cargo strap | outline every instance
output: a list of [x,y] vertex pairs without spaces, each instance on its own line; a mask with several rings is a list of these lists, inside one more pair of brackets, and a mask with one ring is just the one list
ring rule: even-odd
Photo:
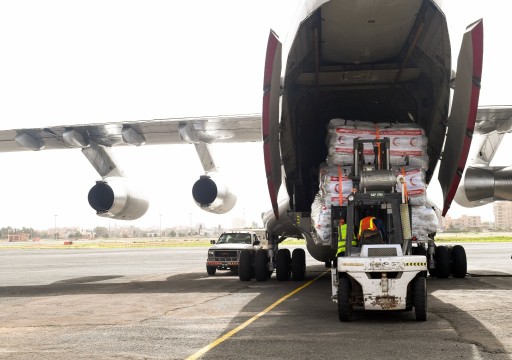
[[403,187],[402,191],[403,191],[405,199],[405,203],[409,202],[408,201],[408,196],[406,180],[405,173],[406,175],[405,169],[403,166],[401,169],[401,173],[403,177]]

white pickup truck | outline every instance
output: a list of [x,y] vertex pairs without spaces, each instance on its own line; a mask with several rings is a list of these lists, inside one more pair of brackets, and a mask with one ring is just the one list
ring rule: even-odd
[[216,270],[229,270],[236,274],[238,271],[240,252],[244,249],[252,249],[256,250],[261,248],[261,241],[256,232],[248,231],[223,232],[213,246],[208,249],[208,256],[206,264],[206,267],[208,275],[215,275]]

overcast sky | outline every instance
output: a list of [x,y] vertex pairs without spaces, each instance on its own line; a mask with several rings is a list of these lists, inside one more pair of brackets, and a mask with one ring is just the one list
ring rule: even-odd
[[[266,42],[271,27],[284,39],[289,19],[296,9],[297,0],[219,1],[31,1],[0,2],[0,26],[2,55],[0,61],[1,128],[6,129],[68,124],[108,122],[197,115],[256,113],[261,111],[262,77]],[[152,203],[145,217],[131,223],[137,227],[159,226],[160,218],[164,227],[193,223],[230,226],[233,217],[245,217],[246,221],[259,220],[261,212],[270,207],[263,167],[261,143],[216,146],[217,160],[238,190],[239,202],[229,215],[208,214],[198,209],[191,198],[191,187],[202,171],[193,146],[187,145],[116,148],[116,155],[128,175],[140,182]],[[0,226],[52,228],[56,218],[58,226],[79,225],[83,227],[108,226],[108,220],[96,217],[87,202],[87,192],[99,177],[79,150],[0,153],[1,183]],[[449,22],[462,31],[466,25],[480,17],[484,18],[485,47],[483,80],[480,105],[512,104],[509,49],[509,18],[512,8],[506,0],[467,1],[450,0],[447,14]],[[453,205],[452,216],[470,212]],[[480,215],[492,213],[492,208],[477,209]],[[126,222],[112,221],[109,226],[123,226]],[[455,46],[458,37],[451,39]]]

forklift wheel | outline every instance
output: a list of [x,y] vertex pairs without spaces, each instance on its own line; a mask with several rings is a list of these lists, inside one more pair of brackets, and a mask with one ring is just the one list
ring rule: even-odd
[[351,285],[349,279],[345,277],[341,277],[339,278],[337,298],[339,321],[343,322],[347,322],[351,320],[353,310],[352,309],[350,302]]
[[424,277],[420,276],[415,278],[414,285],[413,302],[415,311],[416,321],[427,321],[427,301],[426,280]]

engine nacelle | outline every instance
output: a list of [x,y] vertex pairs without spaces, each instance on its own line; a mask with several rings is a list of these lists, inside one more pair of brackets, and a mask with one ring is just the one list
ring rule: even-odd
[[137,219],[144,215],[148,209],[149,205],[148,200],[144,197],[140,188],[125,178],[121,177],[109,177],[95,183],[89,192],[88,197],[89,204],[96,212],[98,216],[106,217],[114,219],[129,220]]
[[235,206],[237,199],[236,195],[230,191],[226,183],[218,173],[211,172],[206,175],[202,175],[194,184],[192,190],[192,195],[195,202],[201,209],[212,213],[223,214],[231,210]]
[[458,188],[454,199],[460,205],[466,207],[474,207],[484,205],[499,200],[512,200],[512,167],[468,167],[461,183]]

